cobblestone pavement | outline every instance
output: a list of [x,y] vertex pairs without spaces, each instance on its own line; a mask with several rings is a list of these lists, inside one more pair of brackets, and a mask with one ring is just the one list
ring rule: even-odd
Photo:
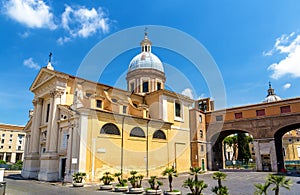
[[[123,194],[121,193],[99,191],[99,184],[94,183],[90,183],[86,184],[84,188],[74,188],[70,183],[63,185],[58,182],[45,182],[33,180],[23,180],[19,175],[7,177],[3,180],[7,182],[6,191],[6,195],[15,194],[19,195],[26,194],[40,194],[44,195],[53,194],[99,194],[104,195]],[[222,183],[229,188],[229,195],[253,195],[255,190],[254,183],[264,183],[266,178],[269,173],[263,172],[226,172],[227,176],[226,180]],[[286,176],[293,181],[293,184],[290,191],[284,189],[280,189],[280,195],[300,195],[300,177],[292,176]],[[205,194],[213,194],[210,189],[218,183],[211,178],[213,172],[206,172],[198,177],[203,180],[208,184],[208,188],[205,189],[203,193]],[[174,189],[178,189],[182,191],[182,194],[190,193],[188,189],[182,187],[183,181],[191,175],[187,174],[181,174],[178,178],[174,178],[173,183]],[[168,188],[168,183],[167,179],[163,178],[162,180],[164,184],[160,189],[167,190]],[[149,187],[147,181],[143,181],[143,187]],[[269,194],[274,194],[270,189]]]

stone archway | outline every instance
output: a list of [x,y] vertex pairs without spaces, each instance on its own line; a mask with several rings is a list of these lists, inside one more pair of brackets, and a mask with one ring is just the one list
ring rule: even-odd
[[292,130],[299,129],[300,127],[300,123],[294,123],[296,124],[292,124],[282,127],[275,132],[274,137],[276,153],[277,165],[277,170],[280,171],[285,168],[285,165],[283,151],[283,146],[282,141],[284,134]]
[[211,137],[208,145],[206,145],[210,148],[207,148],[208,154],[207,153],[208,159],[207,157],[208,161],[207,163],[208,165],[208,169],[216,171],[220,169],[224,169],[225,167],[224,150],[223,143],[222,143],[225,138],[230,135],[238,133],[249,133],[250,135],[252,134],[247,131],[243,130],[225,130],[227,131],[222,131],[212,136]]

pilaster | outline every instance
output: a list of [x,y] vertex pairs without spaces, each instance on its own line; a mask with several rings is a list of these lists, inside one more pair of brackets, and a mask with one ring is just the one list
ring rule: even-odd
[[43,99],[41,98],[36,98],[33,100],[34,110],[34,114],[33,114],[31,130],[30,135],[26,140],[26,145],[24,157],[25,162],[24,163],[22,173],[21,172],[22,177],[27,178],[32,178],[37,179],[38,173],[40,168],[39,149],[40,132],[39,128],[41,124],[42,110]]
[[58,112],[57,105],[60,104],[60,100],[61,96],[64,93],[60,90],[55,90],[50,92],[50,108],[49,119],[47,128],[46,149],[46,153],[44,153],[41,157],[41,162],[40,171],[38,177],[39,180],[50,181],[57,181],[59,178],[59,157],[57,152],[58,138],[58,133],[59,129],[57,121],[58,121],[58,117],[59,113]]

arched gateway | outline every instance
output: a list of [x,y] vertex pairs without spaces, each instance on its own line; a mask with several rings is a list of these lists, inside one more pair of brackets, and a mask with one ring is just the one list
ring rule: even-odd
[[258,104],[210,112],[206,114],[207,136],[207,152],[208,170],[215,170],[222,167],[223,163],[222,157],[222,153],[220,149],[220,145],[225,137],[233,133],[240,132],[245,132],[251,134],[254,140],[253,142],[254,146],[256,165],[256,169],[259,171],[264,171],[263,162],[264,160],[269,158],[270,166],[271,171],[280,171],[284,166],[282,147],[282,136],[287,132],[295,129],[300,128],[300,98],[292,98],[294,99],[289,99],[272,102],[266,102]]

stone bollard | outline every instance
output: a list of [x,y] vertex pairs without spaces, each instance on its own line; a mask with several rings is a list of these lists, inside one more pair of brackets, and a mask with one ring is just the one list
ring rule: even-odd
[[6,187],[6,183],[7,182],[3,181],[4,176],[4,172],[5,168],[0,168],[0,195],[5,195]]
[[0,182],[3,182],[4,174],[4,172],[5,168],[0,168]]

